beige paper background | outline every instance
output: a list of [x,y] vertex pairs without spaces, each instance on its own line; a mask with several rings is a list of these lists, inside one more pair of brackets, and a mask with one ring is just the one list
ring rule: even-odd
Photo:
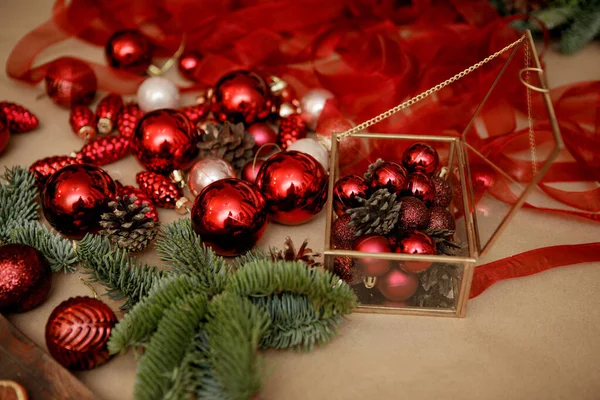
[[[526,278],[498,283],[470,303],[467,319],[451,319],[362,314],[351,315],[332,343],[309,354],[269,351],[266,355],[270,373],[265,379],[264,399],[397,399],[465,398],[471,399],[600,399],[600,265],[596,263],[557,269]],[[67,153],[80,147],[82,143],[69,131],[67,111],[59,108],[46,99],[34,100],[43,89],[29,87],[9,80],[4,72],[0,77],[0,97],[29,107],[40,118],[41,126],[36,132],[12,137],[9,147],[0,157],[0,165],[28,165],[42,157]],[[531,211],[522,211],[500,239],[488,259],[496,259],[543,246],[598,241],[600,227],[594,223]],[[15,42],[32,28],[48,18],[52,2],[48,0],[5,1],[0,8],[0,53],[3,66]],[[50,296],[43,305],[28,313],[9,316],[10,320],[36,343],[44,348],[44,325],[52,309],[62,301],[74,295],[90,295],[89,290],[73,275],[58,274],[54,275]],[[131,355],[117,357],[96,370],[75,374],[102,399],[131,399],[136,363]],[[595,43],[574,56],[564,57],[552,52],[546,57],[548,77],[552,86],[583,80],[599,79],[600,45]],[[307,236],[313,248],[319,251],[323,247],[324,215],[308,224],[293,228],[271,225],[260,245],[281,245],[286,234],[299,244]],[[102,50],[70,39],[44,52],[39,60],[52,59],[59,55],[75,55],[103,63]],[[112,176],[128,184],[134,183],[134,174],[141,169],[133,158],[129,157],[106,168]],[[174,212],[162,210],[160,216],[165,223],[178,217]],[[154,263],[152,255],[146,254],[145,259]],[[178,79],[172,70],[171,78]]]

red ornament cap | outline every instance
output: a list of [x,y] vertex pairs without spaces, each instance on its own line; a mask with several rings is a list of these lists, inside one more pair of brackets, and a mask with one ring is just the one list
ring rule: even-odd
[[356,238],[355,233],[357,228],[351,225],[350,226],[351,217],[350,215],[343,215],[338,218],[332,223],[331,234],[332,243],[336,248],[341,249],[347,250],[351,249],[354,242]]
[[108,40],[105,47],[105,55],[108,63],[112,68],[122,69],[137,75],[143,75],[151,64],[154,49],[152,43],[143,34],[136,30],[122,30],[114,33]]
[[377,190],[383,188],[387,188],[390,192],[400,194],[406,187],[406,183],[407,171],[400,165],[393,162],[384,161],[374,168],[369,183],[370,189]]
[[87,105],[91,103],[95,96],[97,88],[97,80],[93,70],[84,62],[74,58],[68,57],[62,57],[53,61],[47,68],[45,78],[46,92],[53,102],[61,106],[69,108],[77,104]]
[[4,112],[8,121],[10,133],[16,134],[17,133],[24,133],[36,129],[39,123],[37,117],[30,111],[26,108],[18,104],[4,101],[6,102],[0,102],[0,110]]
[[96,135],[96,116],[88,106],[84,105],[74,105],[71,109],[69,117],[69,123],[74,134],[86,141],[93,140]]
[[439,156],[436,150],[431,146],[425,143],[415,143],[404,151],[402,161],[403,166],[410,172],[414,172],[418,171],[430,175],[437,169],[439,162]]
[[137,103],[131,103],[123,106],[123,107],[117,118],[116,123],[116,128],[120,135],[127,138],[132,138],[136,126],[139,120],[143,117],[144,113],[140,108]]
[[368,186],[362,177],[355,175],[349,175],[339,179],[335,184],[333,190],[333,204],[335,213],[339,216],[345,215],[346,211],[351,208],[359,207],[360,203],[356,199],[357,197],[366,198],[367,194]]
[[98,132],[104,135],[106,135],[110,133],[116,125],[117,119],[124,105],[122,97],[120,95],[112,93],[104,97],[98,104],[96,108],[96,115]]
[[76,157],[82,161],[82,163],[95,165],[99,166],[109,164],[119,160],[129,154],[130,146],[130,141],[128,138],[121,136],[106,136],[93,141],[83,146],[83,148],[77,153]]

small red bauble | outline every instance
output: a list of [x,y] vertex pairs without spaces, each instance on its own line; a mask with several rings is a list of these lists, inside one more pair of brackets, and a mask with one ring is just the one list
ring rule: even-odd
[[98,132],[105,135],[111,132],[116,125],[117,119],[124,105],[122,97],[120,95],[112,93],[101,99],[96,108],[96,115]]
[[62,302],[52,312],[46,324],[45,331],[45,339],[49,353],[61,364],[68,369],[79,370],[87,370],[92,369],[106,362],[110,357],[107,345],[112,330],[117,322],[117,318],[112,310],[100,300],[89,297],[75,297]]
[[143,117],[144,113],[139,107],[137,103],[131,103],[123,106],[123,107],[117,118],[116,125],[117,130],[121,136],[131,139],[133,135],[138,122]]
[[28,132],[37,128],[39,122],[36,116],[26,108],[18,104],[4,101],[6,102],[0,102],[0,110],[4,112],[8,121],[10,133],[23,133]]
[[279,152],[271,157],[262,165],[255,182],[267,200],[269,211],[273,220],[286,225],[295,225],[307,222],[316,216],[322,209],[326,201],[328,176],[321,164],[310,155],[295,151]]
[[[395,251],[396,253],[409,254],[434,255],[436,254],[436,246],[434,241],[425,233],[418,231],[414,231],[404,235],[400,240],[399,240]],[[431,266],[431,262],[411,261],[404,261],[400,263],[403,270],[415,273],[424,271]]]
[[130,146],[130,139],[121,135],[117,136],[111,136],[101,137],[83,146],[81,150],[77,153],[76,157],[84,163],[99,166],[109,164],[119,160],[129,154]]
[[[388,239],[383,236],[375,235],[369,235],[358,238],[354,243],[352,249],[356,251],[371,253],[389,253],[391,250]],[[375,277],[383,275],[389,270],[392,265],[392,260],[380,259],[367,257],[355,258],[355,265],[364,276]]]
[[155,204],[160,207],[172,209],[176,208],[178,200],[184,196],[181,187],[172,182],[165,176],[149,171],[143,171],[136,174],[136,181],[141,191],[148,195]]
[[167,174],[176,169],[186,170],[190,167],[199,151],[197,144],[199,140],[199,135],[185,116],[181,113],[171,109],[160,109],[145,114],[138,123],[132,141],[132,152],[141,164],[150,171],[163,174]]
[[409,272],[405,272],[394,268],[385,275],[379,278],[376,287],[388,300],[395,302],[402,302],[413,296],[417,290],[419,285],[419,279],[417,275]]
[[279,131],[279,143],[281,147],[285,150],[293,143],[300,139],[307,137],[308,129],[305,123],[300,114],[291,114],[281,120]]
[[357,201],[356,197],[366,198],[367,194],[368,186],[362,177],[355,175],[350,175],[343,177],[336,182],[333,189],[333,205],[335,213],[339,216],[345,215],[347,209],[357,207],[361,204]]
[[267,123],[259,122],[253,124],[248,127],[247,132],[253,136],[255,141],[255,145],[253,149],[255,153],[264,145],[269,144],[276,144],[278,140],[278,135],[276,131]]
[[255,163],[253,160],[248,161],[241,171],[241,178],[246,181],[251,183],[255,183],[260,169],[265,162],[265,159],[257,159]]
[[414,172],[418,171],[427,174],[431,174],[436,170],[439,163],[439,157],[437,151],[431,146],[425,143],[416,143],[405,150],[402,159],[403,166],[410,172]]
[[198,75],[201,64],[203,57],[201,53],[196,51],[186,51],[179,57],[178,62],[178,69],[181,74],[187,79],[193,81],[197,81],[199,77]]
[[452,200],[452,189],[448,181],[440,177],[433,177],[432,180],[434,184],[435,192],[435,196],[432,202],[433,206],[445,207],[449,206]]
[[400,199],[401,203],[401,207],[399,211],[398,226],[398,230],[401,232],[425,228],[429,219],[429,216],[427,208],[424,202],[414,197],[404,197]]
[[377,190],[383,188],[387,188],[390,192],[398,194],[406,188],[406,181],[407,174],[405,169],[399,164],[392,162],[384,161],[374,169],[370,180],[368,183],[373,190]]
[[446,208],[434,206],[429,209],[428,216],[429,217],[427,227],[428,230],[439,230],[454,231],[456,228],[456,224],[454,219],[452,215]]
[[194,231],[199,234],[203,242],[210,246],[217,254],[225,256],[234,256],[244,253],[254,247],[265,231],[267,219],[266,201],[262,195],[255,186],[239,179],[231,178],[217,181],[207,186],[195,200],[192,211],[192,223]]
[[109,38],[105,47],[105,53],[108,63],[111,67],[124,70],[139,75],[143,75],[152,62],[153,46],[151,42],[142,34],[138,31],[134,30],[124,30],[116,32]]
[[274,103],[272,97],[269,86],[261,76],[253,72],[245,71],[234,71],[222,77],[215,85],[211,100],[212,110],[216,118],[221,121],[228,120],[233,123],[242,122],[250,124],[256,121],[265,119],[271,112],[272,107]]
[[116,190],[116,185],[109,175],[99,167],[83,164],[77,164],[64,167],[53,175],[48,180],[42,193],[42,209],[47,220],[56,230],[66,235],[81,236],[96,229],[99,225],[101,214],[108,211],[108,202],[114,197]]
[[53,62],[47,69],[45,77],[46,92],[53,102],[61,106],[69,108],[77,104],[89,105],[93,100],[97,89],[97,80],[93,70],[84,62],[70,57],[61,57]]
[[332,223],[331,232],[331,239],[333,244],[336,248],[341,249],[347,250],[351,249],[354,242],[356,238],[355,233],[357,228],[351,225],[350,226],[351,216],[349,215],[343,215],[338,218]]
[[10,133],[9,128],[8,121],[4,112],[0,111],[0,154],[5,150],[8,145],[10,138]]
[[431,178],[425,174],[420,172],[416,172],[408,175],[406,179],[406,189],[402,192],[406,195],[415,197],[430,205],[433,200],[435,196],[435,187],[433,182]]
[[30,166],[29,171],[34,174],[37,186],[42,191],[47,180],[59,170],[68,165],[79,164],[83,163],[81,160],[75,157],[65,156],[53,156],[38,160]]
[[96,134],[96,116],[92,110],[86,105],[75,105],[70,109],[69,123],[74,134],[86,141],[95,139]]
[[23,244],[7,244],[0,247],[0,312],[24,312],[33,309],[44,301],[51,287],[52,272],[47,261],[41,253],[33,247]]

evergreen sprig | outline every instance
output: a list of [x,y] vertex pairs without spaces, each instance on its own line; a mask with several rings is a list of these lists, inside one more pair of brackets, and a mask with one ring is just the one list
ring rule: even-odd
[[35,181],[34,175],[22,167],[16,166],[11,168],[5,168],[4,174],[0,175],[0,244],[9,242],[10,234],[13,229],[29,221],[33,221],[38,219],[37,189]]
[[570,54],[582,48],[600,34],[600,1],[596,0],[582,4],[580,9],[573,15],[571,24],[563,33],[560,42],[560,50],[566,54]]

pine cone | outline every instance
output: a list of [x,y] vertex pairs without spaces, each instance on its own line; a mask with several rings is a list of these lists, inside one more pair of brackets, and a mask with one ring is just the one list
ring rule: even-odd
[[253,158],[253,148],[255,145],[254,137],[246,131],[243,123],[232,124],[226,121],[222,125],[209,123],[206,127],[206,133],[201,136],[201,142],[197,145],[200,149],[200,159],[209,156],[219,157],[228,162],[238,171],[242,169],[246,163]]
[[296,261],[300,261],[304,263],[308,266],[317,268],[322,266],[321,262],[316,262],[315,258],[321,256],[321,253],[313,252],[311,248],[307,248],[308,243],[308,239],[305,239],[297,253],[294,244],[290,237],[286,237],[284,244],[284,249],[282,250],[275,248],[270,248],[270,254],[273,260]]
[[455,307],[455,295],[454,288],[457,286],[459,277],[457,268],[450,264],[445,264],[435,263],[428,269],[419,275],[420,283],[417,293],[411,299],[412,305],[420,307],[441,308],[451,308]]
[[29,171],[34,174],[37,186],[41,190],[49,178],[56,172],[65,166],[84,163],[83,161],[75,157],[63,156],[53,156],[41,159],[37,161],[30,166]]
[[138,198],[135,202],[139,207],[143,204],[148,206],[151,210],[145,214],[148,218],[152,218],[156,222],[160,221],[157,212],[156,207],[153,202],[148,195],[138,188],[136,187],[127,185],[123,186],[119,181],[116,181],[117,185],[117,195],[122,197],[129,196],[134,196]]
[[137,196],[126,196],[123,198],[117,196],[114,201],[109,202],[109,206],[112,211],[108,213],[104,213],[101,218],[100,224],[103,229],[99,233],[109,238],[111,242],[115,244],[119,247],[131,251],[141,251],[147,247],[157,234],[157,224],[153,219],[148,217],[147,214],[151,210],[149,206],[145,204],[140,205],[136,204]]
[[375,162],[369,165],[368,168],[367,172],[364,174],[364,178],[367,182],[371,180],[373,173],[373,172],[380,164],[384,162],[384,160],[380,158],[378,158]]
[[374,234],[385,235],[390,232],[394,228],[398,221],[400,207],[402,202],[396,200],[396,194],[388,191],[386,188],[375,191],[368,199],[356,197],[361,206],[345,211],[351,216],[350,225],[356,227],[355,237],[357,237],[369,234]]
[[139,107],[136,103],[125,104],[122,109],[120,113],[117,118],[116,124],[116,128],[120,135],[127,138],[131,139],[138,121],[143,117],[144,113]]
[[0,103],[0,110],[4,112],[8,121],[10,133],[23,133],[28,132],[37,128],[39,122],[36,116],[26,108],[18,104],[4,101]]
[[437,254],[453,255],[457,255],[461,248],[461,245],[457,243],[453,240],[454,231],[450,230],[438,230],[428,229],[423,231],[434,240],[436,244]]

